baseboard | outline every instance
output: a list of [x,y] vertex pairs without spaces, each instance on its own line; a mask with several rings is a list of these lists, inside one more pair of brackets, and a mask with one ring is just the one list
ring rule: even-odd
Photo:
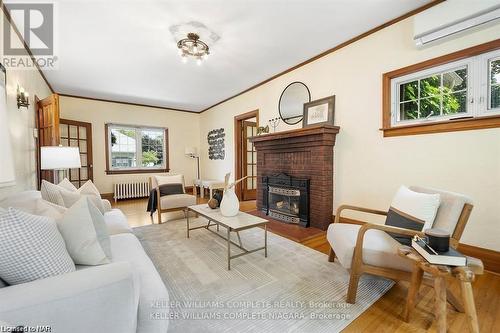
[[[482,260],[485,270],[496,273],[500,274],[500,252],[470,245],[461,243],[458,244],[458,250],[462,253],[468,256],[477,258]],[[361,221],[344,217],[340,217],[340,223],[359,224],[361,225],[367,223],[362,221]],[[332,215],[332,220],[333,222],[336,216]]]
[[481,259],[486,270],[496,273],[500,273],[500,252],[488,249],[478,247],[466,244],[460,243],[458,247],[458,250],[465,255]]
[[114,194],[112,193],[101,193],[101,197],[102,199],[106,199],[110,201],[113,201],[114,199]]

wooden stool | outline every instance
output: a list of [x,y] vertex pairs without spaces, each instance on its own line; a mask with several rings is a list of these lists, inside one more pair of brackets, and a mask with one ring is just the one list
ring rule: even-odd
[[[403,316],[405,321],[409,320],[410,314],[415,305],[415,300],[423,280],[424,272],[428,273],[432,278],[430,285],[433,285],[435,292],[435,313],[437,321],[437,332],[447,332],[446,311],[447,301],[459,312],[465,312],[467,316],[467,321],[471,332],[475,333],[479,332],[479,328],[478,323],[471,283],[473,282],[476,274],[478,275],[482,274],[484,270],[482,262],[478,258],[467,257],[467,266],[461,267],[455,267],[431,264],[410,247],[406,246],[401,246],[398,251],[400,255],[414,261],[414,267],[412,273],[412,277],[408,291],[407,300]],[[464,307],[460,302],[447,288],[446,280],[451,277],[459,280]]]

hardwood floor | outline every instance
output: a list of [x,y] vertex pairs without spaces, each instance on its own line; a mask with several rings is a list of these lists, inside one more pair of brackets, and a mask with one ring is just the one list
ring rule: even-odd
[[[421,288],[415,309],[408,324],[401,319],[406,296],[407,288],[407,283],[401,282],[396,284],[393,288],[347,327],[343,332],[436,332],[436,327],[434,321],[434,294],[433,289],[425,286]],[[473,285],[475,301],[479,320],[480,332],[500,332],[500,275],[488,272],[477,278]],[[146,211],[147,201],[144,199],[120,201],[113,206],[121,209],[128,218],[129,224],[133,227],[151,224],[153,220]],[[448,306],[447,318],[449,332],[468,332],[468,328],[465,314],[456,312]],[[305,237],[300,243],[318,251],[328,254],[329,248],[325,232],[313,237]],[[241,202],[240,209],[243,211],[251,211],[256,209],[255,201]],[[459,287],[457,283],[451,283],[452,291],[459,296]],[[198,199],[199,204],[207,200]],[[281,236],[287,236],[280,232]],[[295,241],[294,237],[288,237]]]

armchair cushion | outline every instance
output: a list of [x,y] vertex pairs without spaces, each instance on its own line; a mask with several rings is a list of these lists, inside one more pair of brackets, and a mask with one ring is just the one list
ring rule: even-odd
[[174,175],[170,174],[171,175],[153,176],[152,179],[152,187],[155,188],[161,185],[170,184],[182,184],[183,192],[184,193],[185,193],[184,184],[184,179],[183,175],[179,174]]
[[[399,256],[397,251],[400,244],[384,231],[378,230],[368,230],[365,235],[363,247],[363,263],[370,265],[395,269],[411,272],[412,268],[412,261]],[[327,238],[339,261],[344,268],[350,269],[359,229],[361,228],[361,225],[342,223],[334,223],[329,226],[327,233]]]
[[164,184],[159,186],[160,194],[160,196],[170,195],[177,194],[183,194],[184,192],[183,185],[179,183],[175,183],[177,184]]
[[405,186],[401,186],[392,201],[386,224],[397,227],[421,231],[427,229],[432,228],[436,214],[440,204],[440,194],[434,194],[420,193],[411,190]]
[[196,204],[196,198],[194,195],[184,194],[174,194],[172,195],[164,196],[160,198],[161,210],[170,209],[185,207]]
[[463,209],[465,204],[473,204],[472,199],[462,194],[446,191],[421,187],[413,186],[409,188],[416,192],[432,194],[439,194],[441,203],[437,212],[433,226],[435,228],[443,229],[453,235],[454,231]]

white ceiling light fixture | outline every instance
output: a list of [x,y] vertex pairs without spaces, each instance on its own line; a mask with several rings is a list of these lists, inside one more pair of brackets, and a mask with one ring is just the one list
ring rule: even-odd
[[200,39],[199,35],[195,33],[188,33],[186,38],[182,39],[178,41],[177,46],[183,62],[186,63],[188,56],[195,57],[197,65],[202,65],[202,60],[206,60],[209,54],[210,54],[208,45]]

